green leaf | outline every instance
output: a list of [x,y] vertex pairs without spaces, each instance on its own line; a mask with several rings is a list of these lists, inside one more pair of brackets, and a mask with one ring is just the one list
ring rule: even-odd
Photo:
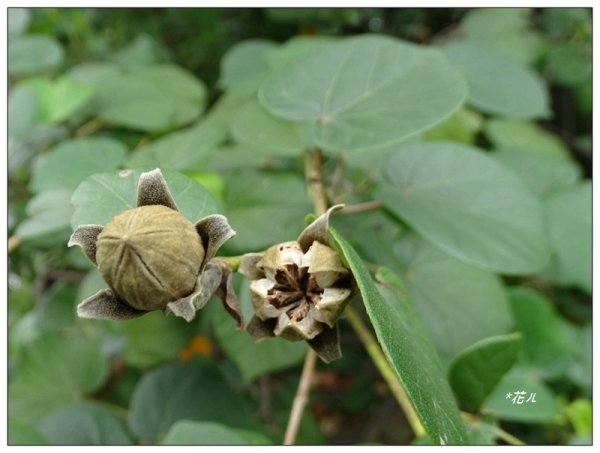
[[460,107],[465,97],[464,81],[439,52],[382,36],[367,35],[347,39],[328,45],[320,51],[293,61],[268,78],[259,90],[259,100],[272,113],[286,120],[306,123],[309,144],[318,146],[330,151],[339,152],[366,150],[390,146],[439,123]]
[[[111,322],[111,327],[113,331],[123,336],[125,346],[122,353],[124,361],[129,365],[140,368],[148,368],[175,359],[178,353],[189,341],[193,337],[195,328],[194,324],[187,323],[180,318],[166,316],[160,311],[148,313],[141,317],[127,321]],[[149,335],[149,332],[159,332],[159,335]]]
[[270,439],[260,433],[244,430],[231,428],[222,424],[211,422],[199,422],[184,420],[174,423],[160,444],[167,445],[267,445],[272,443]]
[[510,334],[501,336],[489,337],[474,344],[463,351],[452,361],[449,370],[449,380],[453,390],[462,407],[471,412],[476,412],[506,372],[510,370],[517,360],[520,349],[521,336],[517,334]]
[[483,122],[481,115],[471,110],[462,108],[451,116],[433,128],[426,131],[423,135],[424,141],[452,141],[461,142],[466,144],[470,144],[474,143],[476,136],[480,129]]
[[300,35],[290,39],[283,44],[276,48],[271,49],[267,51],[264,58],[268,61],[270,67],[274,69],[284,67],[294,61],[321,50],[327,45],[335,41],[336,37],[321,35],[308,36]]
[[109,60],[118,63],[120,67],[127,68],[144,67],[157,63],[163,59],[163,50],[158,42],[152,37],[145,34],[140,34],[127,44],[112,54],[108,56]]
[[73,190],[85,179],[92,174],[117,169],[127,154],[127,148],[119,141],[106,137],[92,137],[88,138],[79,138],[64,140],[48,152],[39,156],[34,163],[29,189],[36,193],[57,189],[64,189]]
[[221,75],[218,83],[220,87],[234,92],[240,94],[249,95],[257,92],[260,86],[271,70],[265,59],[267,52],[273,49],[277,48],[277,44],[270,41],[259,39],[252,39],[240,42],[231,47],[224,56],[221,62]]
[[[482,412],[491,414],[505,420],[527,423],[537,423],[551,421],[561,415],[561,408],[552,392],[537,376],[535,372],[524,367],[516,366],[503,377],[483,405]],[[527,394],[515,395],[515,392],[523,392]],[[525,402],[530,398],[533,399],[529,402]]]
[[576,87],[579,83],[584,83],[591,80],[592,76],[592,49],[591,44],[587,45],[575,42],[568,42],[553,45],[549,48],[547,58],[547,66],[552,78],[556,83],[570,87]]
[[143,145],[136,149],[127,162],[130,167],[146,167],[158,166],[163,169],[190,171],[194,169],[204,169],[206,163],[216,148],[225,141],[227,134],[227,128],[224,122],[217,121],[204,121],[183,130],[171,133],[155,141]]
[[63,59],[64,53],[62,48],[58,41],[49,36],[43,35],[12,36],[8,43],[8,71],[10,75],[18,76],[36,74],[52,69],[59,65]]
[[532,122],[510,119],[492,118],[485,123],[484,132],[486,136],[496,148],[503,149],[516,149],[546,155],[565,158],[571,154],[559,138]]
[[550,252],[540,203],[527,187],[515,175],[475,148],[452,143],[430,143],[401,148],[390,155],[384,171],[389,184],[383,184],[376,192],[376,196],[396,215],[405,220],[423,236],[450,255],[474,265],[507,274],[529,273],[541,269],[547,264]]
[[20,84],[10,90],[8,98],[8,112],[7,116],[8,122],[8,133],[9,139],[20,139],[25,140],[34,128],[37,122],[39,107],[39,100],[37,92],[31,87]]
[[98,404],[89,402],[80,402],[58,408],[43,419],[39,424],[39,431],[54,445],[131,445],[132,441],[123,424],[120,420]]
[[523,348],[529,364],[537,368],[539,374],[549,377],[555,377],[563,373],[572,354],[569,340],[561,324],[561,318],[554,310],[550,301],[545,298],[542,294],[533,289],[522,287],[510,288],[510,301],[515,321],[515,329],[523,334]]
[[492,155],[497,161],[516,174],[542,199],[554,191],[572,186],[576,183],[580,176],[580,170],[577,164],[572,160],[550,154],[531,153],[523,150],[505,149],[501,149],[494,152]]
[[146,132],[160,132],[191,123],[204,111],[206,91],[203,83],[185,70],[177,66],[166,64],[138,67],[126,71],[113,64],[96,64],[81,65],[70,70],[68,74],[73,80],[92,84],[96,90],[93,113],[109,124]]
[[534,32],[528,29],[532,11],[528,8],[483,8],[470,10],[461,21],[461,29],[467,40],[474,42],[483,42],[497,51],[525,63],[533,61],[540,52],[543,44],[541,38]]
[[80,330],[67,334],[43,334],[23,350],[17,369],[9,384],[9,416],[28,423],[37,421],[54,409],[64,404],[80,400],[85,395],[90,394],[101,386],[108,372],[108,363],[101,353],[99,345],[94,341],[84,336]]
[[298,126],[294,124],[271,115],[258,101],[252,100],[243,106],[235,116],[231,125],[231,132],[234,139],[240,143],[254,149],[260,154],[280,156],[298,156],[304,148],[304,143]]
[[16,230],[16,234],[23,238],[34,238],[41,237],[48,234],[60,232],[67,229],[69,225],[68,219],[71,217],[72,209],[69,203],[71,191],[63,189],[47,190],[36,195],[28,202],[26,209],[28,218],[19,224]]
[[92,100],[94,93],[94,88],[92,85],[74,81],[66,76],[64,76],[54,81],[42,78],[29,79],[23,82],[23,85],[31,87],[37,92],[40,102],[39,120],[46,123],[55,124],[60,123],[66,120],[81,109]]
[[129,428],[144,443],[158,443],[164,437],[175,422],[181,420],[215,421],[236,427],[247,425],[250,418],[245,409],[243,400],[227,386],[221,374],[211,362],[205,360],[187,365],[179,364],[166,365],[152,370],[142,377],[132,397],[128,419]]
[[259,251],[275,243],[286,241],[296,238],[303,228],[302,220],[306,214],[312,210],[307,198],[305,186],[302,179],[291,173],[262,172],[249,170],[243,170],[238,172],[231,173],[227,180],[227,207],[226,214],[232,227],[237,231],[237,235],[225,244],[226,249],[240,252]]
[[413,235],[396,244],[397,255],[406,263],[402,274],[410,297],[417,309],[444,363],[447,364],[457,354],[474,343],[489,337],[509,333],[512,323],[510,309],[505,291],[499,278],[492,273],[457,260],[436,248],[426,241]]
[[[212,318],[212,325],[216,339],[227,355],[238,367],[245,382],[250,382],[256,378],[270,372],[282,370],[301,363],[306,354],[307,346],[305,342],[289,342],[278,337],[255,343],[246,332],[241,332],[237,330],[229,315],[224,310],[214,311]],[[245,319],[250,319],[253,311],[250,300],[249,283],[245,279],[238,293]]]
[[59,332],[68,326],[73,325],[76,321],[76,311],[75,307],[76,303],[77,286],[69,283],[59,281],[50,287],[44,295],[40,304],[36,307],[37,323],[38,328],[44,331],[52,331]]
[[8,35],[12,37],[23,34],[26,30],[29,24],[31,19],[31,15],[29,9],[25,8],[16,8],[12,7],[7,9],[8,15]]
[[461,42],[450,45],[444,50],[448,57],[463,73],[468,85],[468,103],[486,113],[518,118],[544,118],[548,116],[550,110],[548,96],[544,85],[537,75],[526,66],[509,58],[480,42]]
[[380,344],[390,363],[412,403],[427,433],[436,443],[451,444],[464,444],[466,440],[466,431],[451,391],[436,353],[411,302],[406,298],[400,280],[389,271],[380,271],[378,279],[383,283],[376,285],[356,252],[334,229],[329,230],[352,272]]
[[592,402],[588,399],[579,398],[569,404],[565,409],[566,414],[574,428],[575,432],[578,436],[592,436]]
[[49,443],[35,427],[28,423],[22,421],[9,419],[8,422],[8,446],[23,445],[46,445]]
[[[85,224],[98,224],[103,225],[116,215],[124,211],[135,207],[138,181],[141,172],[137,170],[126,170],[118,173],[104,173],[92,175],[79,185],[73,194],[71,200],[75,210],[71,219],[72,228]],[[217,213],[216,203],[210,194],[201,186],[189,178],[178,173],[166,171],[163,174],[178,208],[181,213],[191,221],[194,222],[210,214]]]
[[592,294],[592,185],[589,180],[570,188],[555,192],[544,201],[544,208],[550,237],[554,251],[554,260],[550,268],[545,275],[553,281],[562,285],[573,285],[582,289],[588,293]]

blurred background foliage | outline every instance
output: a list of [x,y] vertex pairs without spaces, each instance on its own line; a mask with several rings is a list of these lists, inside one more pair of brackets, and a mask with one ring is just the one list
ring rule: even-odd
[[[331,38],[374,33],[448,49],[450,59],[463,67],[472,89],[468,106],[421,136],[425,142],[449,141],[481,147],[523,180],[543,203],[554,247],[554,264],[536,275],[500,275],[455,259],[412,234],[408,226],[386,211],[368,212],[333,222],[368,261],[386,265],[402,274],[449,375],[461,408],[480,413],[469,425],[471,443],[508,443],[507,432],[531,444],[590,443],[591,439],[591,239],[592,105],[591,10],[578,8],[522,9],[353,9],[144,9],[10,9],[9,13],[8,210],[9,443],[14,444],[280,443],[298,381],[305,345],[278,341],[252,344],[211,303],[191,325],[155,312],[125,324],[75,319],[75,304],[105,285],[80,251],[65,248],[71,229],[71,194],[91,174],[132,167],[176,170],[207,188],[239,234],[224,247],[230,255],[259,250],[273,243],[296,237],[311,206],[305,192],[299,155],[304,145],[295,128],[266,115],[260,105],[247,102],[264,80],[270,64],[286,64],[302,46],[277,52],[298,37]],[[298,443],[373,443],[396,444],[427,442],[413,437],[401,411],[347,323],[341,324],[344,359],[318,370],[312,400],[301,426]],[[523,335],[518,360],[491,394],[473,406],[459,373],[469,347],[486,338],[506,334],[515,329]],[[526,72],[521,81],[544,87],[534,111],[502,103],[469,62],[472,47],[480,46]],[[348,173],[340,179],[334,158],[323,167],[344,202],[368,201],[379,172],[380,153],[347,155]],[[527,408],[506,405],[504,389],[522,387],[546,403]],[[247,283],[239,281],[241,299],[248,316]],[[513,338],[503,338],[498,344],[515,348]],[[377,232],[377,241],[358,240]]]

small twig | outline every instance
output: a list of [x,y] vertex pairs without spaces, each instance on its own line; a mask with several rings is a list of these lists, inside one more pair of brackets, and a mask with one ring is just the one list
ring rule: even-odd
[[[499,439],[504,440],[507,444],[512,445],[517,445],[522,446],[527,444],[516,437],[505,431],[501,428],[496,426],[492,426],[494,432]],[[481,422],[478,416],[467,412],[461,411],[460,413],[463,419],[464,420],[472,425],[480,424]]]
[[295,441],[304,409],[308,401],[308,397],[313,379],[317,356],[315,352],[309,348],[305,360],[299,384],[293,403],[284,438],[284,445],[293,445]]
[[369,355],[388,385],[390,390],[401,407],[416,437],[420,437],[427,434],[421,423],[406,393],[395,374],[373,335],[364,324],[356,311],[351,307],[347,307],[345,311],[348,320],[364,345]]
[[379,209],[384,205],[378,200],[369,201],[352,205],[347,205],[339,212],[342,214],[354,214],[366,212]]
[[98,130],[103,127],[104,123],[99,117],[96,117],[85,123],[77,129],[75,130],[74,135],[76,137],[83,137],[88,136],[92,134]]

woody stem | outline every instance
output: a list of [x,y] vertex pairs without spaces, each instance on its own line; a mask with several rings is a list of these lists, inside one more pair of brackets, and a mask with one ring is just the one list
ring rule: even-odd
[[[317,354],[309,347],[305,360],[298,388],[293,403],[284,439],[284,445],[293,445],[295,441],[304,409],[305,409],[310,391],[316,366]],[[321,150],[316,148],[306,154],[305,163],[305,178],[308,194],[313,204],[316,216],[319,216],[327,211],[327,202],[321,169],[323,158]]]

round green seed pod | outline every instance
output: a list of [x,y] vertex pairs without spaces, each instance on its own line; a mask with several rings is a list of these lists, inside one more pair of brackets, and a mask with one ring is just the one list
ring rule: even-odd
[[123,212],[107,223],[98,237],[97,244],[96,259],[100,273],[111,288],[133,308],[146,311],[164,309],[168,303],[189,295],[194,289],[205,253],[200,237],[193,224],[177,211],[161,205],[153,205],[135,208]]

